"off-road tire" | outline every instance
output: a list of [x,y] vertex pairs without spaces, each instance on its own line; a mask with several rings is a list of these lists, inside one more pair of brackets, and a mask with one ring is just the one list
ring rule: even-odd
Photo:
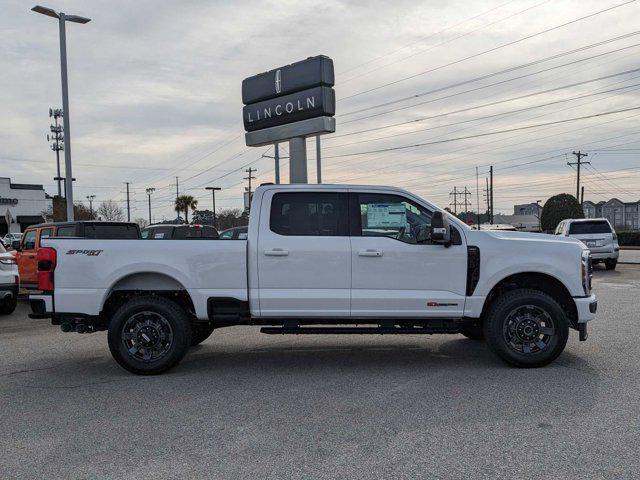
[[[108,331],[108,341],[110,350],[114,359],[124,368],[133,373],[141,375],[153,375],[163,373],[179,363],[187,352],[191,343],[191,324],[186,312],[177,304],[165,298],[154,296],[145,296],[131,299],[118,309],[110,321]],[[146,312],[160,316],[164,325],[171,330],[170,341],[166,341],[162,356],[154,360],[141,360],[134,355],[140,351],[132,353],[125,343],[125,339],[127,323],[141,315],[143,319]]]
[[472,340],[480,341],[484,340],[484,333],[483,324],[480,322],[474,322],[463,325],[460,329],[460,333],[466,337]]
[[616,268],[617,264],[617,260],[613,259],[608,259],[604,261],[606,270],[613,270]]
[[204,341],[213,333],[214,329],[213,325],[203,324],[205,325],[197,324],[193,324],[192,329],[191,346],[196,346]]
[[14,295],[11,300],[0,303],[0,315],[8,315],[14,312],[17,306],[17,297]]
[[[484,332],[486,341],[492,351],[506,362],[517,367],[528,368],[545,366],[555,360],[564,350],[568,338],[569,322],[563,309],[552,297],[540,291],[529,289],[516,289],[508,292],[496,299],[490,307],[484,322]],[[513,334],[517,337],[513,330],[509,328],[513,324],[514,312],[528,309],[545,312],[552,324],[553,335],[543,336],[548,342],[543,350],[534,343],[529,343],[529,352],[525,353],[524,345],[520,352],[506,338]],[[527,318],[527,313],[515,318]]]

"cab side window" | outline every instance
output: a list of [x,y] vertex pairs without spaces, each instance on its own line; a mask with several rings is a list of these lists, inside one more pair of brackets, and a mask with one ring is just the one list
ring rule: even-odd
[[287,192],[285,193],[276,193],[272,198],[270,217],[270,230],[277,234],[288,236],[348,236],[347,194],[332,192]]
[[76,236],[76,229],[75,225],[69,225],[71,226],[66,226],[58,227],[56,234],[57,237],[72,237]]
[[22,246],[23,250],[31,250],[35,249],[37,232],[36,230],[29,230],[24,234]]
[[354,230],[357,236],[385,236],[408,243],[417,244],[419,236],[424,239],[425,232],[430,231],[432,212],[408,199],[397,195],[364,193],[357,194],[360,226]]
[[40,230],[40,240],[54,236],[53,235],[53,228],[44,228]]

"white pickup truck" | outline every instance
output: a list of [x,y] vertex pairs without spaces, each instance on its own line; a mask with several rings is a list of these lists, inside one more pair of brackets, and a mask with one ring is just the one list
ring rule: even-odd
[[473,230],[453,216],[417,196],[395,187],[331,185],[262,185],[254,193],[247,240],[168,241],[53,238],[45,240],[38,254],[39,286],[44,293],[30,296],[32,318],[49,318],[64,331],[87,333],[107,329],[110,350],[118,364],[137,374],[158,374],[179,363],[191,345],[204,341],[215,329],[235,325],[259,325],[266,334],[462,334],[472,339],[485,339],[491,349],[504,360],[519,367],[538,367],[552,362],[564,349],[570,328],[577,330],[582,341],[587,337],[586,323],[595,317],[597,302],[591,291],[591,268],[588,248],[576,239],[540,234]]

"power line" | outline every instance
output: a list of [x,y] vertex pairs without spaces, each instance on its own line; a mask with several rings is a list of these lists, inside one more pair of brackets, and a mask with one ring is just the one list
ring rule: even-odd
[[341,101],[349,99],[387,87],[393,85],[448,67],[498,50],[527,40],[550,32],[581,21],[615,9],[634,2],[636,0],[630,0],[607,8],[582,17],[577,18],[568,22],[528,35],[516,40],[508,42],[492,48],[437,67],[432,68],[419,73],[415,74],[362,91],[350,95],[339,99]]
[[549,2],[549,0],[543,0],[543,1],[502,18],[476,28],[461,34],[452,38],[448,39],[417,52],[414,52],[404,57],[387,63],[374,68],[370,70],[346,79],[343,83],[345,83],[357,78],[368,75],[388,66],[396,64],[444,45],[465,37],[479,30],[487,28],[515,17]]
[[631,111],[640,109],[640,105],[635,107],[615,110],[589,115],[550,122],[536,124],[482,133],[454,138],[440,140],[406,145],[381,149],[359,152],[329,156],[324,158],[337,158],[363,155],[373,153],[378,153],[401,150],[414,147],[421,147],[430,145],[446,143],[468,139],[477,138],[511,132],[565,123],[582,120]]
[[[543,63],[586,50],[601,46],[640,34],[640,30],[632,32],[563,52],[537,60],[515,66],[459,82],[447,85],[423,92],[352,111],[339,115],[341,117],[347,116],[378,108],[395,104],[465,85],[515,71]],[[572,65],[635,47],[638,45],[634,44],[587,57],[544,69],[538,71],[504,80],[465,91],[441,98],[445,98],[475,91],[535,75],[556,69]]]

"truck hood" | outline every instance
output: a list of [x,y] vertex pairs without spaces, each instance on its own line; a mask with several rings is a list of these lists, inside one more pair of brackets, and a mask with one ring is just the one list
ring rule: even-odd
[[553,235],[541,233],[537,233],[514,231],[481,231],[477,233],[484,233],[495,238],[533,241],[557,243],[571,243],[579,245],[585,249],[587,249],[582,242],[575,238],[557,235]]

